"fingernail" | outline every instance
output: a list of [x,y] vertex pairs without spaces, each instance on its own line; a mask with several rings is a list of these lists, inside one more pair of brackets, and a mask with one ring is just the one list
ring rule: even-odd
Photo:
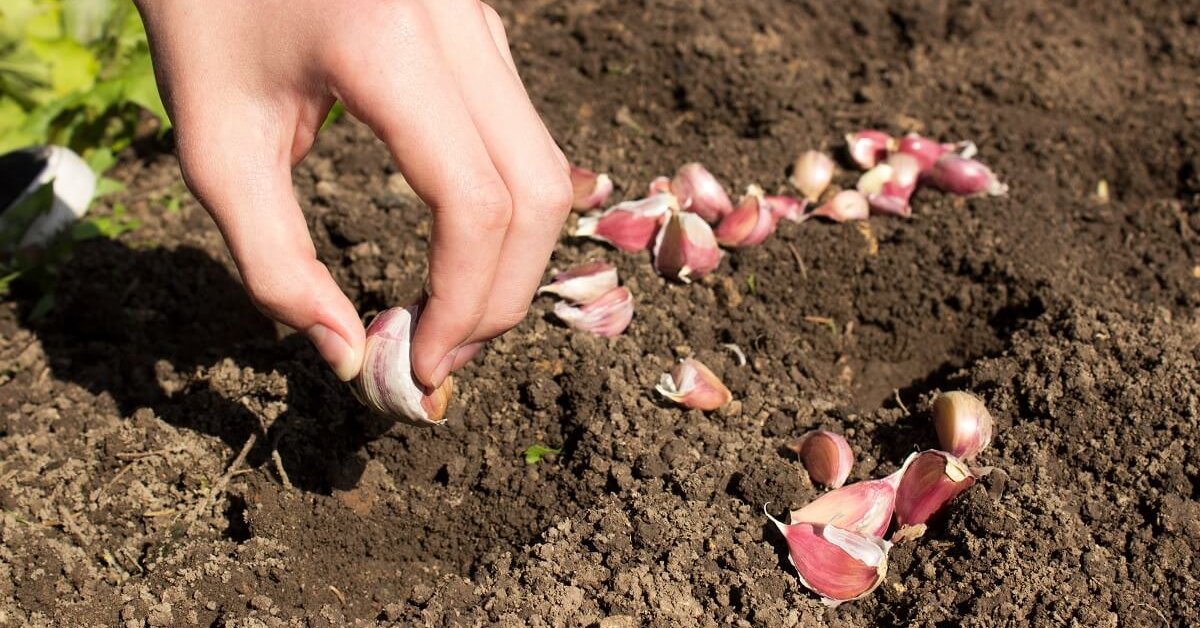
[[361,368],[361,358],[344,338],[326,326],[318,323],[309,328],[307,336],[321,355],[325,359],[339,379],[343,381],[348,381],[354,378]]
[[439,363],[432,373],[432,380],[429,384],[435,388],[439,387],[452,370],[456,357],[460,349],[456,348],[446,355]]

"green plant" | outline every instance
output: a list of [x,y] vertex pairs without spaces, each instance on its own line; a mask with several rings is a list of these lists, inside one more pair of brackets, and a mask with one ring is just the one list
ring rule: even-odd
[[523,456],[526,463],[531,465],[541,462],[544,457],[551,454],[558,455],[562,453],[562,449],[549,447],[538,443],[530,446],[523,451]]
[[131,142],[143,109],[155,115],[166,129],[168,121],[155,84],[146,37],[138,15],[128,0],[6,0],[0,10],[0,152],[35,144],[53,143],[69,146],[84,156],[99,174],[113,164],[113,155]]

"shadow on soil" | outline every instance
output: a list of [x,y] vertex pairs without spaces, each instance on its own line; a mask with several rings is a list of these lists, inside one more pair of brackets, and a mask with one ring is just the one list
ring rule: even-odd
[[[267,463],[273,449],[279,451],[285,469],[295,487],[321,493],[354,487],[365,464],[362,446],[388,429],[388,423],[370,416],[324,368],[320,358],[301,335],[293,334],[279,340],[275,325],[255,310],[233,276],[207,253],[192,247],[135,249],[105,238],[82,243],[62,272],[56,308],[42,320],[29,323],[40,336],[55,377],[78,384],[97,395],[108,393],[126,417],[141,407],[148,407],[169,424],[220,437],[236,454],[255,432],[259,436],[246,461],[250,467]],[[270,404],[284,410],[265,430],[258,409]],[[22,318],[27,319],[33,300],[21,300]],[[254,369],[254,377],[241,376],[244,368]]]

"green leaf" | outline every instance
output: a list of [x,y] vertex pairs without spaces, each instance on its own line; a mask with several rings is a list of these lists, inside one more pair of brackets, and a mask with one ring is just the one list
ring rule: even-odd
[[30,48],[42,61],[50,66],[50,82],[53,93],[62,96],[76,92],[85,92],[94,86],[99,69],[99,62],[91,51],[74,40],[66,39],[45,39],[35,38],[27,41]]
[[320,128],[320,131],[324,131],[330,125],[342,117],[345,113],[344,105],[340,101],[336,101],[333,106],[332,106]]
[[562,453],[562,448],[553,448],[537,443],[526,448],[523,453],[526,464],[537,464],[547,455],[558,455]]

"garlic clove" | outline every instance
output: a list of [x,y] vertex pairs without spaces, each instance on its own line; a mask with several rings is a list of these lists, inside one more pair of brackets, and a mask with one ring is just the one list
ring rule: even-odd
[[637,252],[646,249],[654,239],[660,225],[672,210],[677,208],[677,201],[672,194],[657,194],[647,198],[618,204],[601,213],[596,212],[580,217],[573,235],[577,237],[587,237],[607,242],[626,252]]
[[845,438],[841,435],[827,430],[814,430],[805,434],[795,443],[788,446],[797,454],[813,481],[834,489],[841,487],[849,476],[854,462],[853,452]]
[[444,423],[446,411],[454,389],[453,378],[448,376],[437,389],[427,394],[413,377],[411,363],[411,344],[421,306],[415,305],[392,308],[378,314],[367,328],[363,366],[353,385],[357,398],[373,411],[415,425],[430,426]]
[[671,178],[664,176],[659,176],[652,180],[649,186],[648,194],[652,196],[656,194],[667,193],[674,194],[671,185]]
[[777,219],[764,198],[762,188],[751,184],[740,200],[736,208],[724,217],[714,231],[717,241],[724,246],[735,247],[751,246],[760,244],[775,230]]
[[546,293],[555,295],[578,304],[585,304],[593,302],[617,286],[619,281],[617,270],[614,265],[601,261],[594,261],[577,266],[567,271],[555,273],[551,283],[538,289],[538,294]]
[[798,199],[792,196],[780,195],[774,195],[763,197],[776,220],[789,220],[795,222],[801,222],[806,219],[804,212],[808,205],[807,199]]
[[670,373],[662,375],[656,390],[665,397],[687,408],[709,411],[718,409],[732,400],[732,394],[714,373],[703,364],[694,358],[686,358],[678,363]]
[[589,332],[602,337],[613,337],[621,334],[629,325],[633,316],[634,305],[632,297],[627,288],[617,287],[610,290],[595,300],[582,306],[573,306],[565,302],[555,303],[554,315],[573,328]]
[[702,164],[693,162],[680,167],[671,183],[671,190],[679,200],[680,207],[701,216],[708,223],[715,223],[733,210],[732,202],[727,192],[717,179]]
[[896,142],[890,135],[876,130],[863,130],[846,135],[847,150],[852,160],[863,170],[869,170],[885,159]]
[[916,187],[920,174],[920,164],[917,158],[904,153],[895,153],[888,157],[886,162],[877,166],[863,175],[859,181],[858,190],[866,195],[871,208],[883,214],[905,217],[911,215],[910,199]]
[[928,450],[915,455],[906,465],[902,478],[896,490],[895,514],[898,526],[902,529],[927,523],[933,516],[937,514],[952,500],[976,482],[976,477],[968,467],[956,457],[946,452],[935,450]]
[[790,513],[790,522],[831,525],[854,532],[882,538],[890,525],[896,502],[897,490],[903,476],[905,466],[900,470],[884,478],[859,482],[841,487],[824,494],[803,507]]
[[659,230],[654,246],[654,267],[662,276],[677,279],[687,283],[693,278],[703,277],[718,266],[723,254],[719,247],[712,229],[704,219],[697,214],[675,210],[671,212],[670,216]]
[[871,593],[887,576],[887,556],[892,544],[882,539],[828,525],[806,523],[784,524],[768,515],[788,542],[789,558],[803,586],[820,595],[825,606],[835,607],[845,602],[862,598]]
[[899,141],[896,148],[897,153],[909,155],[917,160],[920,173],[924,174],[930,171],[937,160],[952,149],[952,145],[943,144],[911,132]]
[[935,163],[929,175],[930,182],[939,189],[948,193],[963,196],[983,195],[1000,196],[1007,194],[1008,187],[999,181],[987,166],[976,160],[962,157],[954,154],[946,154]]
[[812,217],[820,217],[839,222],[866,220],[869,216],[870,206],[866,197],[860,192],[856,190],[843,190],[832,197],[828,201],[807,216]]
[[941,447],[946,451],[963,460],[970,460],[991,443],[993,429],[993,420],[982,400],[970,393],[962,391],[951,391],[940,395],[934,400],[932,412],[934,424]]
[[570,166],[570,174],[574,195],[572,208],[577,211],[586,211],[600,208],[613,191],[613,182],[607,174],[598,174],[588,169],[576,166]]
[[789,181],[811,202],[816,202],[831,183],[835,169],[835,165],[832,159],[823,153],[812,149],[801,154],[793,164],[793,171]]

